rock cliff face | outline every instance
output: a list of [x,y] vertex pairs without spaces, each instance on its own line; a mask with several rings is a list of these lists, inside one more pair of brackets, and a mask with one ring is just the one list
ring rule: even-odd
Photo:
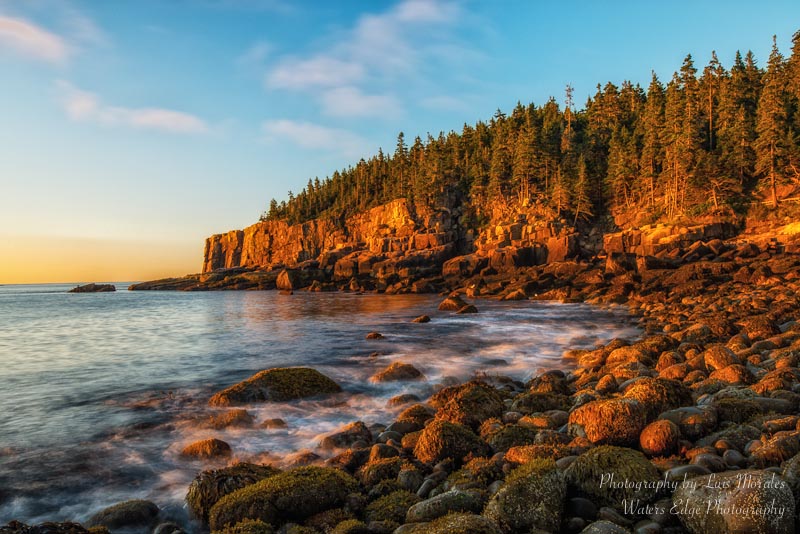
[[458,210],[443,209],[418,212],[405,200],[400,199],[371,209],[347,220],[343,228],[339,228],[330,220],[318,219],[290,226],[284,221],[260,222],[244,229],[215,235],[207,239],[205,245],[203,272],[240,267],[270,269],[282,266],[293,267],[310,260],[318,260],[322,269],[331,268],[338,277],[349,277],[364,271],[371,271],[376,267],[385,269],[395,267],[401,257],[410,265],[429,259],[443,261],[454,254],[464,242],[458,219],[460,214]]

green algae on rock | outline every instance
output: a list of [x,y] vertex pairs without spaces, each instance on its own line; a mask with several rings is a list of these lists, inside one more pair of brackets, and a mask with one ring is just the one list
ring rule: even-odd
[[656,484],[661,478],[657,469],[641,452],[628,448],[604,445],[589,450],[578,457],[565,471],[566,480],[569,484],[588,496],[591,500],[622,511],[624,500],[640,499],[644,504],[658,495]]
[[310,368],[294,367],[292,368],[275,368],[262,371],[243,381],[213,395],[208,403],[213,406],[230,406],[256,402],[280,402],[341,392],[341,387],[335,382],[318,371]]
[[275,525],[291,520],[302,520],[318,513],[344,504],[348,494],[357,490],[359,484],[353,477],[337,469],[311,466],[298,468],[275,475],[227,495],[219,500],[211,509],[209,515],[209,524],[212,530],[217,530],[228,525],[233,525],[245,519],[257,519]]
[[564,510],[567,488],[564,476],[552,459],[536,459],[515,469],[507,478],[504,485],[491,497],[484,510],[484,515],[509,532],[520,532],[538,529],[551,532],[559,529]]
[[247,463],[240,463],[233,466],[221,469],[203,471],[197,475],[189,487],[186,497],[186,501],[191,512],[196,517],[207,523],[209,510],[223,497],[238,490],[279,473],[279,469],[269,466],[263,466]]

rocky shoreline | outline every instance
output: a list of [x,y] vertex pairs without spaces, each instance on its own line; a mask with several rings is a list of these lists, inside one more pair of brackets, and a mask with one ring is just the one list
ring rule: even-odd
[[[770,239],[686,239],[659,250],[626,250],[642,244],[642,237],[621,239],[621,249],[601,258],[517,266],[514,254],[487,258],[461,256],[440,276],[414,278],[403,290],[445,290],[452,310],[463,309],[460,296],[626,304],[647,333],[639,340],[615,340],[598,349],[567,352],[569,371],[550,371],[523,383],[501,376],[484,376],[464,384],[443,387],[427,400],[397,399],[403,410],[386,427],[355,422],[323,440],[334,455],[325,461],[308,458],[288,470],[245,464],[199,473],[186,499],[201,527],[228,534],[484,533],[551,532],[621,533],[694,532],[794,532],[800,496],[800,329],[800,257]],[[338,386],[311,369],[265,371],[212,397],[214,406],[275,402],[336,391]],[[189,527],[164,522],[153,502],[133,501],[103,512],[86,525],[92,533],[130,529],[169,534]],[[297,273],[319,269],[319,265],[269,271],[242,268],[237,272],[206,273],[184,284],[209,285],[232,276],[288,279],[290,288],[371,290],[369,279],[357,277],[339,283],[300,278]],[[74,524],[23,525],[11,522],[0,533],[86,532],[88,528]],[[217,443],[197,449],[210,455],[226,451]]]

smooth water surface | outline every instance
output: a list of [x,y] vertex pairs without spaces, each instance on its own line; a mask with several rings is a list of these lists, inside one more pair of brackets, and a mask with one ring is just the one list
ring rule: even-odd
[[[386,400],[400,393],[415,393],[424,399],[446,376],[464,380],[477,373],[501,374],[524,380],[543,370],[566,367],[560,356],[568,348],[588,348],[615,337],[637,337],[638,331],[622,311],[603,310],[580,304],[476,301],[480,314],[458,315],[436,311],[439,296],[393,296],[335,293],[282,295],[276,292],[127,292],[119,283],[117,293],[67,294],[68,285],[0,286],[0,525],[14,518],[32,523],[47,520],[83,520],[104,506],[132,498],[149,498],[180,518],[186,489],[197,471],[215,465],[180,458],[179,451],[194,440],[216,437],[231,443],[235,460],[287,463],[287,455],[300,450],[313,450],[323,434],[355,420],[388,424],[399,409],[386,408]],[[206,405],[211,394],[268,367],[304,365],[316,368],[340,383],[346,392],[328,399],[246,407],[258,422],[253,428],[214,430],[202,427],[201,420],[216,412]],[[394,361],[410,362],[423,372],[428,380],[411,383],[374,384],[368,378]],[[289,424],[287,429],[269,430],[258,427],[260,420],[281,417]],[[364,336],[373,330],[383,333],[387,339],[369,342]],[[432,316],[428,325],[409,322],[422,313]]]

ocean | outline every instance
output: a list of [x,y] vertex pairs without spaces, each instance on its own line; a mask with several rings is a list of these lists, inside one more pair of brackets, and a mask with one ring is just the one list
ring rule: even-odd
[[[477,374],[506,375],[523,381],[544,370],[568,367],[561,354],[568,348],[589,348],[617,337],[635,338],[641,334],[624,309],[601,309],[582,304],[476,301],[480,314],[462,315],[436,311],[441,296],[297,292],[292,296],[269,291],[213,292],[129,292],[119,283],[117,293],[67,294],[72,285],[0,285],[0,525],[14,519],[33,524],[48,520],[84,521],[103,507],[132,498],[150,499],[178,520],[185,519],[184,495],[196,472],[219,464],[181,458],[179,453],[186,444],[213,436],[230,443],[236,460],[285,464],[296,451],[314,451],[321,436],[352,421],[389,424],[400,409],[385,406],[392,396],[409,392],[425,399],[437,384],[465,380]],[[207,406],[210,395],[265,368],[310,365],[337,381],[345,393],[326,399],[247,406],[257,423],[251,428],[215,430],[202,427],[202,419],[220,411]],[[374,384],[368,378],[394,361],[410,362],[424,373],[426,381]],[[288,423],[284,429],[260,429],[259,421],[280,417]],[[431,315],[431,323],[417,324],[410,321],[421,314]],[[383,333],[385,340],[364,339],[371,330]]]

